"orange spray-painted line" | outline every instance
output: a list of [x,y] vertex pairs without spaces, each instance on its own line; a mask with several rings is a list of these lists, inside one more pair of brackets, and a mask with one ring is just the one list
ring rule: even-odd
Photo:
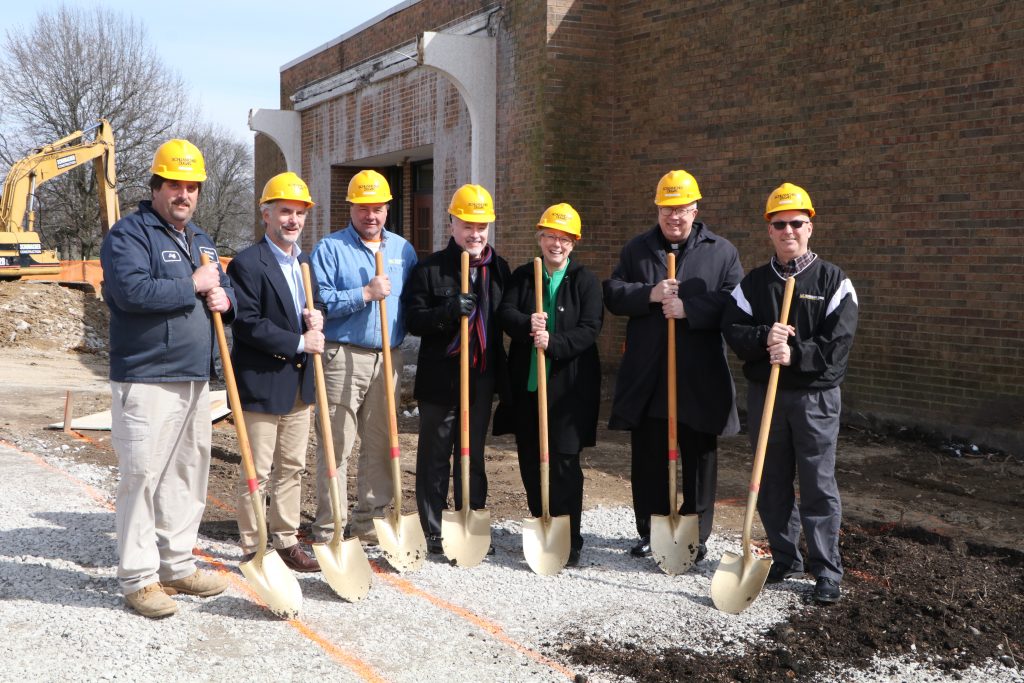
[[109,510],[113,510],[114,506],[107,494],[92,486],[64,470],[49,463],[39,455],[23,450],[14,445],[0,439],[0,445],[11,449],[34,460],[39,465],[48,470],[61,475],[79,487],[88,495],[100,504]]
[[[348,653],[304,622],[298,619],[291,619],[286,622],[300,634],[321,648],[327,655],[353,672],[363,680],[372,683],[382,683],[386,681],[371,665],[355,656]],[[193,554],[225,574],[231,583],[254,602],[261,606],[266,607],[266,605],[253,588],[227,565],[198,548],[193,548]]]
[[576,674],[554,661],[518,642],[506,634],[501,626],[464,608],[454,604],[421,589],[410,582],[391,573],[377,562],[372,560],[371,566],[376,574],[383,580],[405,594],[424,599],[432,604],[461,618],[491,635],[504,644],[534,660],[564,675],[572,681]]
[[[289,625],[302,635],[320,647],[333,659],[348,668],[363,680],[372,683],[384,683],[385,679],[369,664],[347,653],[303,622],[297,619],[288,620]],[[33,453],[25,451],[10,443],[0,440],[0,444],[30,458],[43,468],[61,475],[84,490],[87,494],[105,508],[111,510],[115,507],[106,494],[64,470],[48,463],[41,457]],[[193,554],[225,575],[233,585],[255,602],[265,607],[265,603],[261,600],[256,592],[227,565],[198,548],[193,548]]]

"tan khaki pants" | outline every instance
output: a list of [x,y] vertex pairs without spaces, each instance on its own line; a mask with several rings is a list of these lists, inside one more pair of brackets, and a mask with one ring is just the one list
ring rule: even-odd
[[[327,341],[324,354],[325,383],[339,482],[343,525],[348,520],[347,482],[348,460],[358,434],[360,445],[357,464],[357,502],[352,514],[352,521],[357,531],[372,528],[372,517],[382,515],[384,507],[392,501],[393,495],[390,463],[389,428],[383,370],[383,353]],[[334,524],[322,447],[318,444],[317,453],[318,462],[317,471],[318,507],[312,530],[315,540],[327,540],[332,536]],[[391,353],[396,396],[400,396],[399,382],[402,354],[398,348]],[[317,420],[318,443],[323,443]]]
[[[297,544],[296,531],[300,523],[301,501],[301,475],[304,469],[309,435],[311,410],[297,397],[292,410],[283,415],[244,411],[243,415],[250,442],[260,497],[265,504],[269,492],[269,510],[266,516],[272,545],[281,550]],[[245,553],[258,551],[258,531],[247,480],[243,468],[237,488],[236,506],[241,545]]]
[[117,575],[122,592],[127,595],[153,583],[171,581],[191,575],[196,570],[192,552],[205,506],[210,461],[211,429],[207,381],[194,381],[163,383],[124,383],[112,381],[112,443],[118,457],[120,477],[116,496],[116,529],[119,560]]

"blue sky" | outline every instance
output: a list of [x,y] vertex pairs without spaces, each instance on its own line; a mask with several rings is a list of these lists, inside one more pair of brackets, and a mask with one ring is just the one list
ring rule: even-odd
[[[228,0],[181,0],[165,3],[153,3],[123,0],[99,0],[95,2],[60,2],[56,0],[38,0],[31,2],[7,3],[0,15],[0,36],[9,30],[30,27],[39,11],[51,11],[62,4],[91,8],[97,5],[131,17],[145,25],[149,42],[168,66],[179,73],[201,108],[204,120],[223,125],[229,133],[243,140],[250,140],[253,134],[248,130],[247,117],[249,108],[277,108],[279,104],[279,72],[282,65],[328,42],[398,4],[402,0],[305,0],[293,3]],[[280,15],[281,8],[292,14]]]

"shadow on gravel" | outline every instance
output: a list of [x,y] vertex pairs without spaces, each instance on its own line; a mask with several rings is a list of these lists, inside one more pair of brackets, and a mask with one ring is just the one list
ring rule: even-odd
[[566,633],[570,661],[651,683],[687,680],[716,681],[775,681],[828,679],[837,675],[840,668],[866,669],[882,675],[897,676],[900,672],[872,662],[875,656],[911,660],[958,678],[961,670],[993,660],[1019,674],[1024,652],[1024,554],[1019,550],[968,545],[917,528],[885,526],[842,528],[841,549],[847,572],[843,600],[829,608],[815,606],[808,597],[790,613],[789,618],[764,632],[764,639],[746,644],[746,656],[712,656],[677,648],[649,652],[639,644],[597,640],[580,633]]
[[264,606],[246,598],[224,594],[210,598],[190,598],[202,601],[199,609],[206,614],[249,621],[274,622],[283,621]]
[[43,526],[0,531],[0,555],[11,557],[24,555],[71,562],[84,567],[114,567],[117,563],[114,516],[112,512],[84,513],[48,511],[34,514],[33,517],[59,527]]

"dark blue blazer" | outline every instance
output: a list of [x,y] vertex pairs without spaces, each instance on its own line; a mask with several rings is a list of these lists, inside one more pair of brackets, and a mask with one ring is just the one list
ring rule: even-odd
[[[288,285],[269,244],[263,239],[243,250],[232,260],[227,269],[237,297],[237,306],[232,326],[233,340],[231,356],[242,406],[248,411],[282,415],[291,410],[300,391],[302,401],[308,404],[316,402],[313,365],[311,354],[296,353],[304,327],[296,311]],[[319,289],[314,273],[310,268],[314,306],[324,312],[325,308],[319,296]],[[299,257],[300,262],[309,263],[308,256],[303,252]]]

